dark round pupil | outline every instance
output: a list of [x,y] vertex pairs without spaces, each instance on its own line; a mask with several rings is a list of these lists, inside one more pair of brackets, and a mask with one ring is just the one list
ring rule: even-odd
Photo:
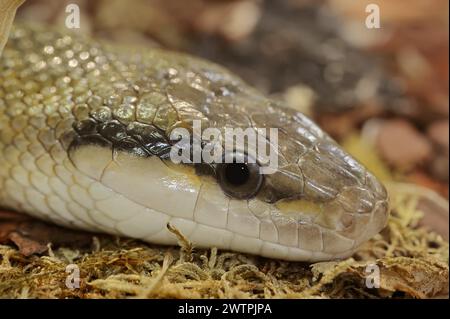
[[250,175],[249,169],[247,165],[243,163],[234,163],[232,164],[228,164],[225,169],[225,176],[228,183],[233,185],[238,186],[245,184],[248,180]]

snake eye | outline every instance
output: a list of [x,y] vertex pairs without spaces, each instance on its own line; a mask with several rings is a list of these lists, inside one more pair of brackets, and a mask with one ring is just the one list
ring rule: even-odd
[[260,174],[258,164],[250,162],[247,157],[240,161],[237,158],[236,154],[232,163],[223,163],[218,165],[216,172],[217,179],[221,187],[225,193],[232,197],[240,199],[247,199],[253,197],[258,192],[263,180],[263,175]]

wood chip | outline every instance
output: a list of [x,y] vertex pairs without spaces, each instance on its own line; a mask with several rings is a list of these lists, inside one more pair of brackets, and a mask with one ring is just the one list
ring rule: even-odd
[[48,224],[25,215],[7,211],[0,211],[0,244],[14,243],[19,249],[20,253],[27,256],[44,253],[48,248],[47,244],[51,243],[56,246],[76,243],[80,247],[88,245],[92,242],[92,234],[85,232],[70,230],[59,226]]

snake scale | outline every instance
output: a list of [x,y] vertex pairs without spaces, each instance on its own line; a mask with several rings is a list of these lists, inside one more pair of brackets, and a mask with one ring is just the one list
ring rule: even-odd
[[[130,237],[157,244],[177,244],[177,238],[165,227],[169,222],[198,247],[215,247],[286,260],[315,261],[348,257],[361,244],[380,231],[386,224],[388,213],[388,196],[381,183],[306,116],[261,94],[220,66],[191,56],[155,49],[130,49],[99,42],[75,33],[39,26],[18,25],[14,27],[0,62],[0,205],[67,227]],[[248,128],[278,128],[278,169],[272,174],[260,175],[255,167],[261,164],[174,164],[168,156],[173,141],[169,139],[170,132],[177,127],[191,128],[194,119],[201,121],[203,127],[223,129],[227,127]]]

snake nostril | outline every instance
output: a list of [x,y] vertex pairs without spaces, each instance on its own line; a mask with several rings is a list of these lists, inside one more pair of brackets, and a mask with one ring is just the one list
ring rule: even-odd
[[341,216],[340,222],[344,229],[347,229],[353,225],[354,225],[354,219],[353,215],[349,213],[346,213]]

